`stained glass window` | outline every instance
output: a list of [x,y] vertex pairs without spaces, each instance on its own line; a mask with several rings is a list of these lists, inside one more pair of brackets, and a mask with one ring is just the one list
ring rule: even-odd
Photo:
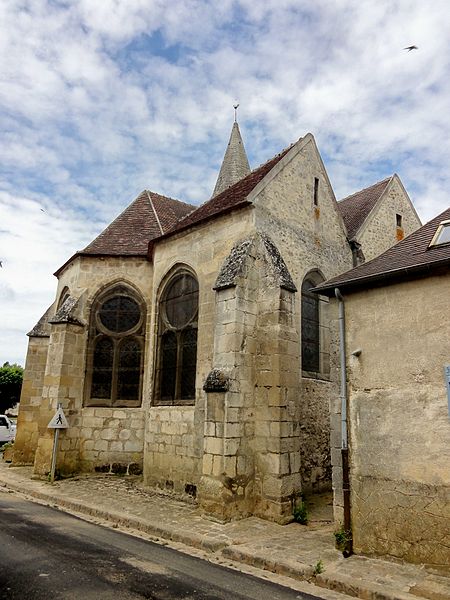
[[161,400],[173,400],[175,397],[176,375],[177,359],[177,337],[175,332],[171,331],[166,331],[161,338],[161,345],[160,349],[161,355]]
[[191,399],[195,398],[195,383],[196,367],[197,345],[197,329],[191,328],[183,331],[181,335],[181,352],[182,356],[181,365],[181,398]]
[[113,342],[108,338],[100,338],[96,343],[94,349],[92,384],[92,391],[91,393],[93,397],[104,399],[109,399],[111,395],[112,379],[114,352]]
[[131,298],[124,296],[116,296],[105,301],[99,311],[99,317],[103,325],[112,332],[120,333],[128,331],[134,328],[138,323],[140,319],[140,310],[138,304]]
[[118,383],[117,398],[123,400],[136,400],[139,398],[140,384],[141,360],[141,348],[139,342],[134,339],[127,339],[120,345],[119,352],[119,362],[117,379]]
[[102,294],[93,305],[91,316],[88,357],[86,406],[100,406],[135,407],[140,406],[144,316],[144,305],[135,297],[133,292],[124,286],[118,286]]
[[310,291],[316,284],[309,279],[305,279],[302,286],[301,323],[301,328],[302,368],[304,371],[317,372],[320,370],[320,345],[319,312],[319,296]]
[[162,297],[160,310],[157,380],[155,402],[162,404],[169,404],[192,403],[195,399],[195,389],[197,346],[198,282],[190,273],[184,272],[175,276],[169,283]]

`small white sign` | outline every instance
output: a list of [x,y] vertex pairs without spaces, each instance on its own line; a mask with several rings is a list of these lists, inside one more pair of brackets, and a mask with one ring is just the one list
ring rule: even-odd
[[67,420],[65,416],[62,408],[58,408],[54,416],[51,420],[48,425],[48,428],[59,429],[64,429],[69,427]]

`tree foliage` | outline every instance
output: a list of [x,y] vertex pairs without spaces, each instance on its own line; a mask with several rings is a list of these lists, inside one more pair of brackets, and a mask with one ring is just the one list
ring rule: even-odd
[[23,378],[23,368],[19,365],[6,362],[0,368],[0,413],[4,413],[7,409],[12,407],[20,400],[20,396]]

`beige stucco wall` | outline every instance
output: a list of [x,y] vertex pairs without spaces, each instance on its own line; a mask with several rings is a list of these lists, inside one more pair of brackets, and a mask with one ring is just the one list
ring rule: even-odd
[[[450,325],[449,321],[450,273],[440,277],[432,277],[347,295],[345,299],[347,330],[350,438],[351,498],[354,545],[356,552],[387,555],[410,561],[450,567],[450,426],[443,366],[450,363]],[[362,350],[359,357],[351,356],[351,352],[358,348]]]
[[[73,472],[81,469],[88,470],[101,467],[106,468],[113,463],[142,463],[144,428],[144,410],[140,408],[96,408],[83,406],[89,317],[92,303],[99,292],[112,284],[126,283],[136,289],[148,306],[151,294],[152,266],[145,258],[78,257],[60,274],[56,298],[60,297],[62,291],[67,287],[71,296],[78,299],[75,315],[80,324],[63,324],[52,325],[40,407],[40,436],[35,459],[35,472],[44,475],[50,468],[52,432],[46,429],[46,425],[54,413],[58,402],[62,402],[69,424],[69,429],[61,432],[60,449],[57,468],[62,472]],[[146,337],[151,316],[147,312]]]
[[196,273],[199,284],[199,302],[196,389],[195,406],[179,406],[169,407],[152,405],[158,316],[157,311],[152,311],[147,360],[148,376],[146,380],[144,395],[148,413],[144,461],[144,476],[147,484],[155,484],[182,492],[189,486],[197,486],[201,475],[204,440],[205,393],[202,388],[207,375],[212,368],[215,336],[215,294],[213,287],[220,268],[235,242],[247,236],[254,226],[252,208],[232,212],[162,241],[156,245],[153,258],[154,269],[151,305],[157,306],[158,293],[167,277],[177,265],[186,265]]
[[[386,191],[366,220],[357,236],[357,240],[361,244],[366,262],[377,256],[420,227],[421,223],[398,177],[394,176]],[[398,229],[396,225],[396,214],[402,215],[402,229]]]
[[[255,200],[256,226],[259,231],[266,231],[278,247],[288,267],[297,288],[296,314],[295,321],[301,340],[301,288],[303,280],[308,272],[318,269],[325,280],[351,268],[352,264],[351,250],[346,239],[346,234],[329,181],[312,136],[308,135],[299,152],[290,160],[288,154],[277,166],[279,173],[259,194]],[[322,337],[321,349],[323,353],[322,372],[319,377],[301,376],[301,357],[298,367],[299,380],[297,390],[296,406],[301,442],[301,470],[303,491],[318,491],[331,485],[330,419],[330,404],[335,396],[337,388],[336,377],[337,352],[335,323],[328,308],[328,314],[324,314],[322,323],[330,326]],[[313,202],[315,177],[319,179],[318,207]]]

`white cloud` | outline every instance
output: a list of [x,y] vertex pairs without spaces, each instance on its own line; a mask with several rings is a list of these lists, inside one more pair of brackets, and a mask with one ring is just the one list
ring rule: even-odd
[[[424,221],[448,206],[450,130],[446,117],[450,96],[448,41],[449,15],[447,0],[437,0],[431,5],[413,0],[319,0],[313,3],[302,0],[223,0],[219,3],[205,0],[117,0],[58,2],[47,0],[24,0],[0,3],[0,121],[2,132],[0,151],[0,258],[6,266],[0,272],[0,296],[4,305],[1,356],[7,361],[19,331],[27,331],[52,301],[56,283],[50,274],[74,252],[85,245],[145,187],[185,200],[199,202],[208,198],[229,136],[233,102],[238,99],[241,128],[252,163],[256,166],[310,130],[316,136],[338,198],[398,171]],[[414,43],[420,50],[409,53],[402,49]]]

